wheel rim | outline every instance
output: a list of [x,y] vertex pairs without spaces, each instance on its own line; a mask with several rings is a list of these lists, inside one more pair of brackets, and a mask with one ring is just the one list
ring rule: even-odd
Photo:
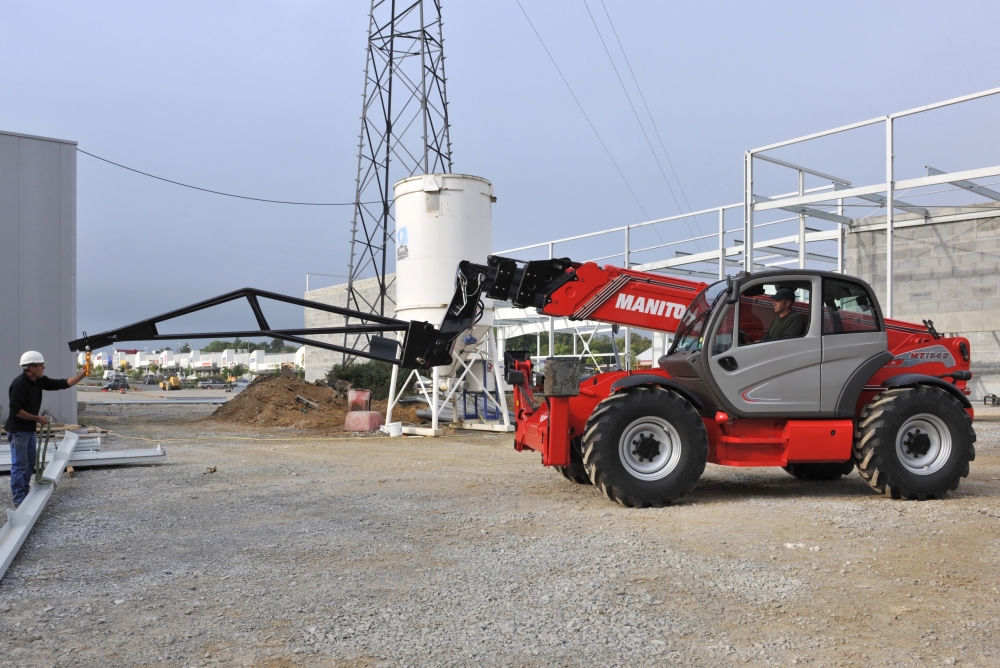
[[917,475],[930,475],[941,469],[950,458],[952,447],[951,433],[946,424],[937,416],[930,414],[917,414],[908,419],[898,431],[896,441],[896,452],[901,463],[908,471]]
[[630,475],[642,480],[652,481],[661,479],[671,473],[678,465],[681,454],[681,441],[678,433],[670,423],[658,417],[647,416],[634,421],[626,428],[620,441],[619,450],[620,460]]

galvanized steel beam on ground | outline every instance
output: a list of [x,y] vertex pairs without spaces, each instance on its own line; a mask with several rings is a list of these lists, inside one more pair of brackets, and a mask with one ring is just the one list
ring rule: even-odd
[[[146,465],[164,462],[168,459],[165,450],[159,444],[156,448],[98,452],[93,450],[75,450],[67,463],[77,468],[124,465]],[[9,472],[11,464],[10,454],[0,453],[0,472]],[[52,460],[51,454],[47,458],[47,462]]]
[[68,431],[59,446],[53,454],[52,460],[44,470],[43,477],[51,483],[45,484],[33,484],[29,492],[17,510],[7,509],[8,522],[0,530],[0,580],[4,575],[49,500],[71,457],[79,439],[77,435]]

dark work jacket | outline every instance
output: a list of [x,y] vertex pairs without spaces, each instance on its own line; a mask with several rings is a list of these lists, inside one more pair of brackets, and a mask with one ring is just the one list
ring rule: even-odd
[[10,413],[4,427],[8,433],[21,432],[35,432],[38,424],[34,421],[22,419],[15,417],[22,409],[33,415],[38,415],[41,408],[43,390],[48,391],[68,389],[69,385],[66,379],[51,379],[44,376],[33,382],[29,378],[26,373],[21,373],[11,384],[9,390],[9,401]]
[[774,341],[784,339],[796,338],[804,335],[806,330],[805,320],[800,313],[793,311],[784,317],[775,317],[762,341]]

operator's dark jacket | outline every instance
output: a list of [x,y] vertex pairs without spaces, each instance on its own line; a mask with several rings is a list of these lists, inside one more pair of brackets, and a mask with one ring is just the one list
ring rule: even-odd
[[4,427],[8,434],[16,432],[35,432],[38,424],[34,421],[21,419],[16,417],[22,409],[33,415],[38,415],[41,407],[43,390],[47,391],[62,390],[70,387],[66,379],[53,379],[43,376],[36,381],[31,381],[26,373],[21,373],[11,384],[9,389],[10,413]]
[[784,317],[775,317],[771,323],[767,333],[760,341],[774,341],[784,339],[796,338],[804,335],[806,330],[805,321],[801,314],[792,311]]

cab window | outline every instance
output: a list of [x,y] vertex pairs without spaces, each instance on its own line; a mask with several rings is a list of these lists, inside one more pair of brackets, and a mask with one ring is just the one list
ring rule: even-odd
[[855,282],[828,278],[823,278],[823,335],[833,335],[851,333],[881,331],[873,303],[873,299],[865,287]]
[[[810,326],[811,282],[790,280],[755,284],[747,287],[741,292],[740,299],[738,341],[740,346],[751,345],[757,343],[807,336]],[[778,297],[791,296],[789,310],[782,315]]]
[[713,338],[711,353],[714,356],[724,353],[732,348],[734,329],[734,321],[735,309],[727,304],[720,323]]

